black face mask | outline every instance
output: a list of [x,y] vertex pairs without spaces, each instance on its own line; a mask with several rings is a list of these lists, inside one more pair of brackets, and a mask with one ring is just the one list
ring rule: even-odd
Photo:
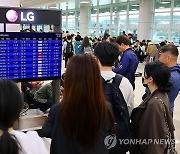
[[144,84],[144,77],[142,77],[142,83],[144,87],[148,88],[148,85],[146,84]]

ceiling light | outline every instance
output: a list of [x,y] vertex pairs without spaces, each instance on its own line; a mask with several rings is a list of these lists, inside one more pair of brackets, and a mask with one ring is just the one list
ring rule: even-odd
[[136,11],[138,9],[131,9],[132,11]]
[[159,3],[163,4],[169,4],[171,2],[167,2],[163,1]]
[[139,7],[139,4],[134,4],[130,6]]
[[87,4],[91,2],[86,1],[82,1],[79,3],[83,4]]
[[50,6],[49,8],[57,9],[57,6]]

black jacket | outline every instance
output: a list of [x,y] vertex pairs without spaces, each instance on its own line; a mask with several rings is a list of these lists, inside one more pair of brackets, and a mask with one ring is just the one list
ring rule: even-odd
[[[105,137],[109,135],[109,130],[111,130],[106,128],[108,127],[102,127],[102,129],[100,131],[100,146],[97,147],[88,151],[83,150],[78,144],[74,136],[70,139],[69,140],[67,136],[64,132],[62,127],[60,118],[59,114],[60,104],[55,104],[51,109],[49,113],[49,115],[45,122],[45,123],[42,128],[42,131],[40,136],[43,137],[51,138],[52,139],[51,144],[50,153],[53,154],[109,154],[109,151],[107,150],[105,145],[104,142]],[[84,131],[86,131],[86,127],[88,127],[89,126],[85,126]]]

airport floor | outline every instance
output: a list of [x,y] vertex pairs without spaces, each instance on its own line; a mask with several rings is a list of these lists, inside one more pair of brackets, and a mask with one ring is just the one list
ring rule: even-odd
[[[179,154],[180,152],[180,115],[179,117],[180,113],[180,92],[178,96],[176,99],[175,104],[174,119],[173,119],[176,131],[175,129],[176,146],[176,149]],[[142,85],[142,77],[136,77],[136,88],[134,92],[135,98],[134,96],[135,107],[139,105],[142,101],[142,99],[141,98],[144,93],[145,89]],[[143,73],[144,71],[144,69],[145,63],[140,63],[138,67],[137,72],[139,72]],[[46,146],[48,149],[49,151],[50,147],[50,144],[51,140],[46,138],[43,138],[43,139],[45,142]],[[64,66],[64,62],[63,60],[62,67],[62,74],[65,71]],[[47,114],[46,115],[47,117]]]

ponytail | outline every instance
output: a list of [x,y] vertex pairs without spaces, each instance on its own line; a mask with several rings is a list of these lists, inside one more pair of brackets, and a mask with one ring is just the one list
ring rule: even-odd
[[21,151],[21,148],[19,143],[17,139],[14,135],[10,134],[9,133],[7,130],[6,131],[5,130],[0,138],[0,154],[19,154],[19,151]]

